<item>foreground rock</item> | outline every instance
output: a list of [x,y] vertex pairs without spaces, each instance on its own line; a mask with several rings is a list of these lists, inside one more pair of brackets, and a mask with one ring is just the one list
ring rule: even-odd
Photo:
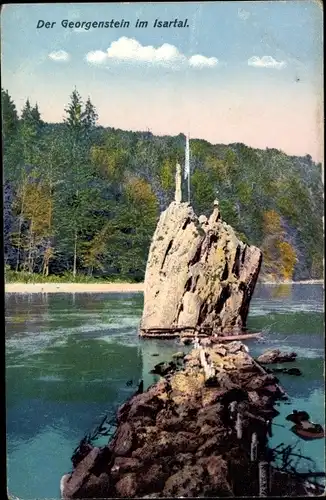
[[295,352],[285,353],[287,352],[282,353],[279,349],[273,349],[267,351],[260,355],[257,359],[258,362],[262,364],[271,364],[287,362],[292,362],[296,360],[297,355]]
[[144,307],[140,331],[142,336],[163,334],[167,329],[175,332],[184,331],[194,333],[194,329],[207,334],[218,333],[223,335],[240,333],[245,326],[249,306],[261,265],[262,255],[258,248],[246,245],[237,238],[233,229],[222,221],[217,202],[209,219],[204,216],[197,218],[190,204],[173,202],[161,215],[150,248],[145,277],[144,292]]
[[[193,497],[248,496],[258,495],[259,489],[257,474],[258,462],[265,459],[271,419],[278,414],[273,405],[276,400],[286,397],[274,375],[266,373],[249,355],[241,342],[234,342],[227,345],[195,349],[184,358],[184,364],[180,370],[168,374],[144,393],[136,395],[119,408],[117,415],[118,430],[106,447],[81,450],[72,474],[63,476],[61,484],[63,498],[98,498]],[[254,433],[256,448],[253,458],[252,444]],[[272,494],[278,495],[280,491],[274,488]]]

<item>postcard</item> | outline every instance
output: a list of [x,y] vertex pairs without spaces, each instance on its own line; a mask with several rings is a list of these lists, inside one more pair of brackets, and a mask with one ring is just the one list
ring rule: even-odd
[[7,491],[11,499],[126,498],[321,495],[325,488],[324,329],[324,295],[323,12],[319,0],[251,1],[4,4],[1,11],[1,96],[3,152],[3,245],[5,288]]

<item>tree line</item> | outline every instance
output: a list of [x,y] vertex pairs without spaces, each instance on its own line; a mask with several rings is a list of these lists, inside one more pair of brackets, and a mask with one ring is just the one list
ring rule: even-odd
[[[185,135],[156,137],[149,132],[132,132],[98,126],[97,110],[89,98],[84,102],[76,88],[72,92],[61,123],[47,123],[43,120],[37,104],[32,105],[27,99],[20,116],[8,91],[2,89],[4,188],[4,258],[7,271],[15,274],[24,273],[46,277],[69,274],[74,279],[81,275],[100,278],[139,281],[143,280],[150,241],[160,213],[174,198],[174,183],[176,163],[184,164]],[[197,214],[210,214],[214,198],[219,199],[223,219],[234,227],[241,240],[262,247],[264,258],[263,274],[272,278],[295,279],[320,278],[323,274],[323,189],[321,179],[321,165],[314,163],[309,155],[305,157],[291,157],[276,149],[259,150],[248,147],[243,144],[213,145],[204,140],[190,139],[191,163],[192,203]]]

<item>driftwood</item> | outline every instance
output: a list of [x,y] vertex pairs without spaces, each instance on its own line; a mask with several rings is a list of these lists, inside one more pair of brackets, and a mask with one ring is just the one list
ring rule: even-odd
[[248,334],[234,335],[218,337],[213,337],[213,339],[219,341],[219,342],[224,340],[225,341],[242,340],[260,337],[262,333],[261,332],[257,332],[257,333]]
[[[209,329],[206,328],[201,330],[197,330],[193,328],[189,327],[180,327],[176,328],[162,328],[140,329],[140,337],[161,338],[194,338],[196,334],[197,338],[210,338],[214,342],[218,342],[238,340],[243,340],[260,337],[262,334],[262,332],[243,334],[235,335],[231,335],[215,336],[216,334],[212,333],[208,333]],[[190,329],[192,333],[187,333]]]

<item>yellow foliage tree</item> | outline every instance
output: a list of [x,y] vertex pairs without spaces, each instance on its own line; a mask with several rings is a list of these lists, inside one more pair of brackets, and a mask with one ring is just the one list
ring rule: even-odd
[[283,277],[286,281],[292,279],[293,275],[294,267],[297,260],[296,253],[291,244],[287,242],[283,241],[278,243],[279,248],[280,252],[281,266]]
[[[20,214],[20,220],[18,233],[13,233],[11,237],[12,244],[17,247],[19,255],[21,249],[25,251],[25,260],[23,264],[23,268],[33,273],[35,258],[37,255],[37,247],[42,244],[45,240],[51,236],[52,208],[52,198],[49,186],[35,180],[28,179],[22,185],[17,197],[16,208]],[[22,221],[28,222],[28,229],[22,230]],[[18,254],[16,271],[18,269],[20,259]],[[52,255],[48,255],[45,257],[49,260]]]
[[264,213],[264,239],[262,247],[264,258],[264,270],[274,278],[281,278],[285,280],[289,280],[292,279],[295,265],[297,261],[296,253],[292,245],[284,240],[285,233],[282,226],[281,216],[275,210],[271,210]]
[[263,272],[269,275],[272,279],[276,279],[280,277],[280,249],[279,245],[283,240],[283,236],[284,232],[281,223],[281,218],[279,214],[273,210],[271,210],[264,213],[263,217],[264,225],[264,238],[262,243],[263,259]]
[[151,188],[150,184],[143,179],[139,178],[133,178],[128,181],[126,188],[126,192],[127,198],[130,203],[135,205],[139,208],[143,206],[146,210],[156,208],[157,201],[156,197]]
[[128,155],[126,151],[122,149],[115,147],[110,148],[105,146],[104,147],[94,146],[91,150],[91,159],[93,164],[98,168],[99,172],[103,177],[107,178],[112,181],[118,181],[122,179],[128,160]]
[[27,258],[27,262],[24,263],[29,272],[33,272],[34,264],[34,258],[36,247],[41,244],[44,239],[50,237],[52,205],[52,201],[48,187],[39,182],[40,183],[32,183],[27,186],[25,194],[25,219],[29,221],[29,245]]
[[272,210],[265,212],[263,217],[264,223],[264,230],[265,236],[274,235],[279,236],[277,237],[282,237],[284,232],[281,223],[281,217],[276,211]]

